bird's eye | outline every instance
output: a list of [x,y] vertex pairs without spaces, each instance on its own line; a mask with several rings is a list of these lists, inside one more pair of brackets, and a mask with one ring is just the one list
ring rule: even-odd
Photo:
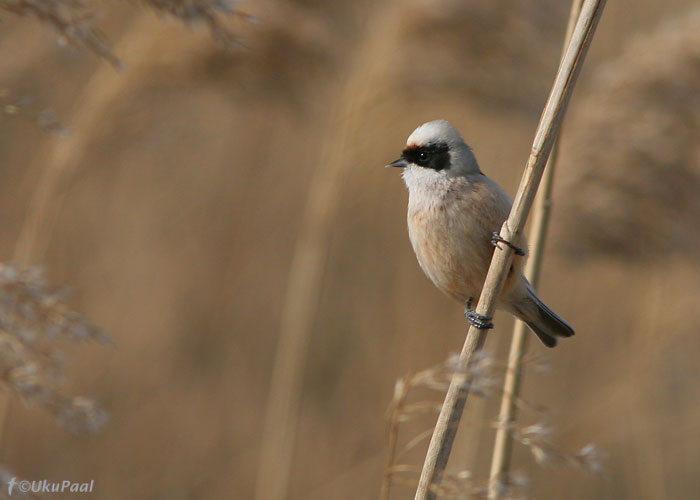
[[424,151],[423,151],[419,153],[419,159],[422,161],[424,161],[428,159],[428,153]]

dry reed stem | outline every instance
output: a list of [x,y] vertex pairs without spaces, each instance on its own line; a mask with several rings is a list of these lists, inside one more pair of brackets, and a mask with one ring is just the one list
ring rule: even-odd
[[400,2],[380,2],[370,16],[370,22],[361,47],[357,50],[349,70],[350,75],[336,99],[337,104],[329,122],[329,137],[323,141],[323,148],[310,185],[308,196],[295,246],[283,305],[278,344],[276,350],[262,435],[262,441],[255,496],[257,500],[286,500],[295,442],[304,371],[311,332],[319,301],[323,274],[345,174],[350,166],[343,158],[351,158],[352,154],[348,149],[349,140],[357,130],[361,130],[366,116],[362,105],[377,95],[376,75],[382,75],[386,70],[386,61],[390,59],[394,41],[397,37],[396,8]]
[[[396,472],[413,472],[420,473],[420,467],[395,463],[400,424],[412,420],[415,416],[430,413],[439,413],[442,404],[431,400],[408,403],[406,401],[412,389],[425,389],[444,393],[448,388],[451,380],[458,368],[458,355],[451,355],[446,361],[430,368],[399,378],[395,385],[394,395],[387,413],[387,417],[389,421],[389,438],[387,459],[380,494],[380,500],[388,500],[392,483]],[[478,396],[487,398],[492,388],[498,385],[497,380],[492,371],[494,364],[493,359],[482,351],[469,367],[471,379],[470,392]],[[411,449],[431,435],[433,429],[429,428],[411,439],[403,448],[402,453]],[[410,485],[415,486],[416,482],[411,480]]]
[[[522,378],[522,363],[527,344],[528,330],[525,323],[516,319],[514,326],[499,414],[490,471],[488,499],[494,500],[500,496],[504,482],[508,480],[508,472],[512,449],[512,426],[515,422]],[[550,157],[543,175],[542,184],[535,202],[533,226],[530,239],[532,243],[524,273],[535,289],[538,285],[539,276],[552,202],[551,197],[552,185],[558,157],[560,130],[555,139]],[[583,0],[573,0],[570,12],[562,50],[563,58],[582,7]]]
[[[37,156],[48,160],[28,207],[27,215],[18,238],[14,253],[14,261],[23,267],[42,261],[51,233],[62,207],[66,184],[80,167],[83,156],[95,133],[99,131],[98,125],[108,108],[120,94],[125,85],[125,80],[117,75],[110,64],[100,64],[83,89],[79,105],[70,118],[71,128],[79,132],[68,138],[57,137],[50,140],[46,151]],[[116,52],[130,55],[129,60],[135,66],[149,58],[152,54],[150,50],[143,50],[143,47],[153,45],[147,41],[153,39],[153,21],[147,16],[138,16],[136,21],[127,29],[115,48]]]
[[[21,269],[42,260],[64,200],[66,182],[71,179],[80,165],[82,157],[92,137],[99,127],[94,126],[103,118],[105,112],[119,95],[124,85],[124,79],[116,77],[111,61],[100,65],[85,86],[81,94],[80,105],[73,114],[71,121],[71,127],[81,132],[68,137],[54,137],[50,139],[46,152],[37,154],[38,158],[49,158],[48,162],[42,173],[27,209],[27,214],[15,247],[13,259]],[[153,37],[152,23],[147,16],[139,16],[125,32],[114,50],[118,53],[131,54],[134,60],[145,61],[152,53],[148,50],[142,50],[145,41]],[[11,400],[6,394],[0,397],[0,438],[1,445],[5,429],[5,422],[11,406]]]
[[385,468],[379,498],[379,500],[389,500],[392,477],[396,469],[395,463],[396,451],[398,441],[399,427],[398,423],[402,410],[405,405],[405,400],[409,390],[409,386],[404,377],[396,381],[394,395],[388,417],[390,423],[388,449]]
[[[606,0],[586,0],[568,48],[558,70],[553,86],[536,132],[532,150],[509,216],[501,228],[500,237],[511,242],[522,231],[552,146],[599,19]],[[415,496],[416,500],[436,499],[435,486],[439,483],[447,462],[468,393],[469,373],[467,369],[475,353],[479,352],[485,341],[487,331],[470,326],[459,360],[459,368],[450,385],[431,440]],[[478,314],[491,317],[495,310],[495,303],[503,284],[512,255],[512,250],[506,246],[500,251],[494,250],[494,254],[476,310]]]

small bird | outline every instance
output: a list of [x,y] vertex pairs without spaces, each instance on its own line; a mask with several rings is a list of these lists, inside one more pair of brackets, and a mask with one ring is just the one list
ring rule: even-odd
[[518,245],[527,246],[523,236],[516,242],[505,241],[497,234],[511,209],[512,201],[502,188],[481,172],[471,148],[466,144],[458,131],[445,120],[435,120],[419,126],[410,136],[400,158],[386,166],[403,168],[402,177],[409,191],[407,220],[410,240],[421,268],[439,290],[465,304],[465,316],[470,323],[481,329],[493,328],[490,318],[479,315],[471,308],[472,301],[479,298],[493,254],[493,247],[503,243],[514,249],[515,255],[496,305],[498,309],[506,310],[526,323],[547,347],[555,347],[558,337],[571,337],[574,333],[572,327],[542,302],[522,272],[525,254]]

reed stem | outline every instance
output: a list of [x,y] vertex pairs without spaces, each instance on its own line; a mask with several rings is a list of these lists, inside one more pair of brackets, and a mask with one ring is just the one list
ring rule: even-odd
[[[511,424],[515,422],[517,410],[516,404],[522,381],[522,360],[527,346],[528,330],[524,322],[516,320],[514,326],[499,414],[490,472],[488,500],[496,500],[501,494],[503,482],[507,481],[512,449]],[[525,275],[535,289],[538,285],[539,276],[552,202],[551,195],[554,174],[558,157],[560,130],[555,140],[550,157],[544,172],[542,182],[535,203],[531,236],[530,254],[525,269]],[[583,0],[573,0],[562,50],[562,58],[565,53],[575,25],[581,11]]]
[[[584,4],[567,50],[558,70],[555,80],[536,132],[532,150],[509,216],[501,228],[500,237],[511,242],[516,235],[522,232],[546,163],[550,154],[566,108],[605,4],[605,0],[587,0]],[[457,369],[453,377],[436,424],[424,464],[414,500],[436,499],[436,488],[444,471],[467,398],[470,379],[470,364],[485,342],[486,332],[471,325],[459,357]],[[510,247],[505,246],[501,251],[494,250],[494,254],[476,310],[478,314],[489,317],[493,315],[497,298],[507,274],[512,255]]]
[[352,164],[342,159],[352,157],[351,144],[366,119],[365,111],[369,103],[377,97],[379,76],[384,74],[387,59],[391,57],[396,37],[396,10],[400,2],[379,2],[371,13],[367,33],[354,61],[349,66],[347,80],[339,91],[329,118],[328,135],[324,141],[319,160],[313,175],[299,233],[296,240],[281,317],[278,345],[276,350],[264,422],[255,496],[255,500],[285,500],[288,496],[288,488],[293,461],[304,374],[313,324],[321,295],[321,287],[336,215],[346,176]]

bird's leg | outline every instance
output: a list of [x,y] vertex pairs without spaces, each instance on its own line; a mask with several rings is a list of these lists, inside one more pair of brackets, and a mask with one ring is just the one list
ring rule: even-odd
[[491,323],[492,318],[481,315],[477,313],[471,306],[472,298],[470,297],[467,302],[464,312],[465,317],[469,323],[479,329],[492,329],[494,326],[492,322]]
[[523,256],[526,254],[522,249],[501,237],[497,232],[493,232],[491,240],[492,245],[498,247],[498,243],[503,243],[510,247],[514,251],[516,255]]

